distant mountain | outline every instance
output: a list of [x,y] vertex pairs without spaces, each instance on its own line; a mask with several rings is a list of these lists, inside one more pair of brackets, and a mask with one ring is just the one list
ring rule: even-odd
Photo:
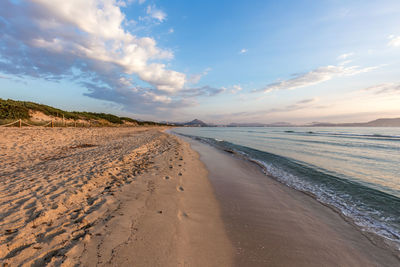
[[204,122],[198,119],[195,119],[189,122],[183,123],[184,126],[199,127],[206,127],[209,125]]
[[310,126],[317,127],[400,127],[400,118],[381,118],[369,122],[361,123],[314,123]]
[[365,124],[365,126],[374,127],[400,127],[400,118],[383,118],[375,120],[369,122]]

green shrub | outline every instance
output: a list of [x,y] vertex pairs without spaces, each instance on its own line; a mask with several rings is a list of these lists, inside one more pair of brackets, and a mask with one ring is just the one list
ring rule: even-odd
[[138,121],[130,118],[124,117],[120,117],[110,114],[103,113],[85,112],[70,112],[59,109],[49,106],[32,102],[24,101],[4,100],[0,98],[0,120],[5,120],[30,119],[29,110],[38,111],[43,113],[49,116],[58,117],[60,118],[64,116],[65,119],[72,119],[76,120],[80,119],[85,120],[104,120],[113,124],[123,124],[124,121],[136,123],[140,125],[163,125],[161,124],[149,121]]

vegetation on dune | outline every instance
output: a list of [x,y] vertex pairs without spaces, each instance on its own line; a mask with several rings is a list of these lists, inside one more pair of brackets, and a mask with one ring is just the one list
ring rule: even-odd
[[9,100],[4,100],[0,99],[0,119],[6,120],[11,119],[17,119],[21,118],[22,119],[27,119],[30,117],[29,114],[29,109],[24,106],[21,105],[15,101]]
[[138,125],[160,125],[159,123],[144,121],[138,121],[131,118],[125,117],[120,117],[110,114],[103,113],[85,112],[75,112],[77,111],[70,112],[59,109],[49,106],[26,101],[4,100],[0,98],[0,120],[6,120],[29,119],[31,118],[29,111],[37,111],[41,112],[46,115],[61,118],[79,120],[79,119],[86,120],[94,120],[99,121],[103,120],[113,124],[122,124],[125,122],[134,123]]

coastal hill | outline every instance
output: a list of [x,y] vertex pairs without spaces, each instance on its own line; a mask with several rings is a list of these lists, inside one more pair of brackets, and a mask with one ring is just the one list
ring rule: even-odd
[[208,124],[198,119],[194,119],[194,120],[187,122],[172,122],[164,121],[160,122],[169,125],[175,126],[194,127],[209,127],[216,126],[212,124]]
[[198,119],[195,119],[191,121],[183,124],[185,126],[201,127],[205,127],[209,126],[209,125],[202,121]]
[[159,123],[148,121],[141,121],[126,117],[119,117],[111,114],[88,112],[66,111],[46,105],[26,101],[4,100],[0,98],[0,124],[4,124],[13,121],[21,119],[25,121],[29,121],[29,123],[39,125],[53,120],[56,125],[61,124],[66,124],[77,123],[80,125],[84,125],[88,124],[100,126],[116,126],[123,125],[128,126],[151,125],[159,125]]
[[400,118],[381,118],[375,120],[363,123],[314,123],[309,126],[318,127],[400,127]]

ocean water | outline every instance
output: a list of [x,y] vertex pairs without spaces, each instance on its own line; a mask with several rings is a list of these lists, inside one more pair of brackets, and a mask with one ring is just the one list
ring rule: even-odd
[[317,200],[335,207],[343,214],[351,219],[364,231],[372,232],[384,237],[386,241],[400,250],[400,128],[364,128],[300,127],[205,127],[203,128],[177,128],[173,131],[209,144],[223,150],[233,152],[262,166],[265,172],[281,182],[295,189],[313,194]]

